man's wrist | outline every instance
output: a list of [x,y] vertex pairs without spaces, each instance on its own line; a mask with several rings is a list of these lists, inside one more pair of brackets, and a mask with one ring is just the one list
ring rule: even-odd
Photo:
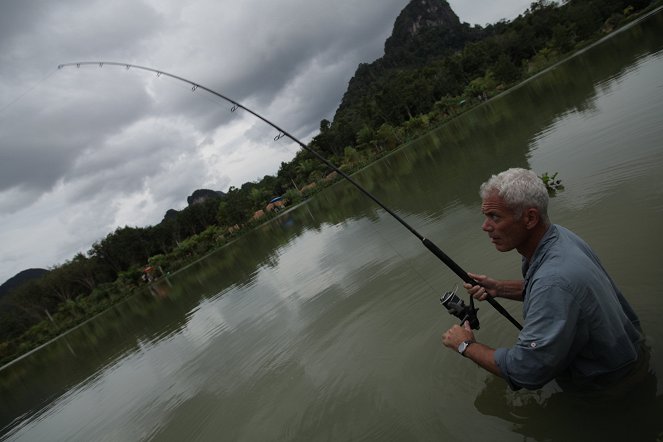
[[472,344],[476,342],[474,339],[469,339],[460,343],[457,348],[458,352],[463,356],[465,356],[465,353],[467,349]]

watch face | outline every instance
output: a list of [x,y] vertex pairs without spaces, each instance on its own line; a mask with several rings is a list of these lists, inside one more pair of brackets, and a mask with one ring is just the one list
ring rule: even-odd
[[467,340],[458,345],[458,351],[460,354],[464,354],[465,351],[470,344],[474,342],[473,341]]

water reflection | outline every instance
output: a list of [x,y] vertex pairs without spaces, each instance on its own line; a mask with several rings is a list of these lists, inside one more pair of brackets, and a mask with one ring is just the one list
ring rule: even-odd
[[538,440],[581,441],[593,440],[612,441],[638,440],[654,441],[663,434],[663,422],[660,418],[663,414],[663,395],[656,396],[657,386],[657,378],[653,369],[647,364],[643,373],[635,386],[627,391],[615,392],[611,395],[604,392],[594,397],[578,397],[567,392],[563,393],[555,386],[547,386],[541,390],[529,392],[514,392],[509,389],[505,381],[496,377],[487,378],[484,388],[476,398],[474,404],[477,410],[483,415],[496,417],[511,424],[513,430],[527,438]]

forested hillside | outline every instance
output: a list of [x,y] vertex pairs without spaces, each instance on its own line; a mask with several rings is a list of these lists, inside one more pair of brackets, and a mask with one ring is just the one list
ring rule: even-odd
[[49,271],[45,269],[28,269],[20,272],[13,277],[8,280],[0,286],[0,299],[4,295],[14,290],[21,285],[31,280],[40,278],[42,276]]

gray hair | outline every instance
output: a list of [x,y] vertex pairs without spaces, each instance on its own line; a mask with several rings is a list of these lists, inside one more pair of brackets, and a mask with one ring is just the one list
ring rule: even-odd
[[545,224],[549,224],[549,219],[547,211],[549,199],[547,188],[541,179],[533,171],[520,168],[512,168],[495,175],[480,186],[480,197],[484,199],[495,193],[503,199],[508,207],[514,210],[516,217],[520,219],[525,209],[533,207],[538,209],[540,215]]

